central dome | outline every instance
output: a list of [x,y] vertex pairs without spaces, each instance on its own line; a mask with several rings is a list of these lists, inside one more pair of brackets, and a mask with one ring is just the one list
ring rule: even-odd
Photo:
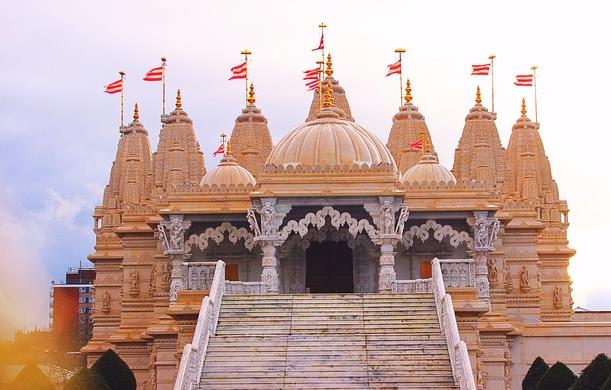
[[337,112],[329,109],[324,109],[318,115],[317,119],[303,124],[282,138],[272,150],[265,165],[288,166],[351,166],[355,164],[360,165],[374,166],[387,164],[392,166],[392,170],[396,171],[396,164],[388,148],[372,133],[355,123],[341,118]]

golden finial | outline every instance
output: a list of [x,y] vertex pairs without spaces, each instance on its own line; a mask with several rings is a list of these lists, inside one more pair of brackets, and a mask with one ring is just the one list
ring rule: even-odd
[[411,102],[413,98],[411,94],[411,84],[409,79],[407,79],[406,84],[405,94],[404,97],[406,104],[411,103]]
[[521,115],[521,117],[525,118],[527,113],[526,102],[524,97],[522,100]]
[[480,105],[482,101],[481,98],[481,93],[479,85],[477,86],[476,97],[476,104]]
[[230,141],[227,141],[226,147],[225,150],[225,154],[226,156],[231,155],[231,146]]
[[332,88],[331,82],[332,81],[328,80],[326,86],[324,96],[323,108],[329,108],[331,107],[333,102],[332,93],[333,93]]
[[139,110],[138,103],[135,103],[134,110],[133,118],[133,122],[138,122],[139,120]]
[[255,103],[255,97],[254,86],[252,82],[251,82],[248,95],[247,101],[249,105],[254,105]]
[[332,58],[330,52],[327,56],[327,59],[325,72],[328,77],[330,77],[333,75],[332,62]]
[[180,89],[177,90],[176,101],[176,110],[181,110],[182,108],[181,93]]

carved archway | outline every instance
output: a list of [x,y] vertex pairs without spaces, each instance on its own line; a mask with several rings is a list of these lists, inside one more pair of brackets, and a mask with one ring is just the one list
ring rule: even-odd
[[456,249],[460,244],[465,243],[468,249],[473,249],[473,239],[468,232],[455,230],[449,225],[442,225],[433,220],[427,220],[425,223],[419,226],[413,226],[402,235],[401,242],[407,250],[414,244],[414,239],[417,238],[423,243],[430,238],[430,231],[433,230],[433,238],[440,242],[446,237],[449,237],[449,244]]
[[339,230],[341,227],[346,226],[350,235],[356,238],[359,233],[366,233],[370,238],[374,238],[376,234],[376,230],[374,226],[370,224],[368,220],[364,219],[358,220],[352,217],[350,213],[346,212],[341,213],[330,206],[325,206],[315,213],[309,212],[301,220],[291,220],[279,231],[279,238],[285,241],[292,232],[297,233],[303,238],[308,232],[309,225],[315,227],[319,230],[325,226],[326,222],[326,217],[329,216],[331,225]]
[[215,228],[208,228],[202,233],[198,235],[192,234],[185,243],[185,248],[187,253],[190,253],[192,246],[197,246],[202,251],[206,249],[209,244],[209,240],[213,240],[217,244],[219,244],[226,239],[225,233],[228,233],[227,238],[229,241],[235,245],[240,239],[244,240],[244,247],[250,251],[252,251],[255,243],[253,234],[243,227],[238,228],[234,226],[229,222],[224,222]]

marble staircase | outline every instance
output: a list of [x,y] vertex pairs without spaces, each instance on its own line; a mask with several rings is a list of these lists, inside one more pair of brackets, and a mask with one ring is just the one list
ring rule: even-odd
[[227,295],[223,296],[216,333],[209,338],[199,385],[199,389],[269,389],[302,388],[456,389],[445,336],[440,328],[433,293],[413,294],[309,294],[287,295]]

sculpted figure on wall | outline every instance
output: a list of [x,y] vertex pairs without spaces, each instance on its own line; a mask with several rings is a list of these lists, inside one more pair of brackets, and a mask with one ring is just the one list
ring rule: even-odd
[[505,263],[503,270],[504,272],[504,281],[505,287],[508,292],[513,290],[513,284],[511,276],[511,269],[506,260]]
[[159,225],[159,236],[164,248],[164,252],[177,254],[179,253],[183,253],[185,248],[184,243],[184,236],[186,231],[191,225],[191,221],[184,221],[182,215],[170,215],[170,221],[166,221]]
[[530,290],[529,279],[529,273],[528,269],[525,264],[524,266],[523,264],[520,274],[520,288],[522,291],[526,291]]
[[129,285],[130,283],[129,292],[130,296],[135,297],[139,295],[139,272],[135,270],[134,270],[130,272],[129,277]]
[[153,265],[150,273],[149,286],[148,292],[150,296],[154,296],[154,295],[156,291],[156,284],[157,270],[155,265]]
[[489,280],[492,285],[495,286],[498,284],[498,269],[496,265],[496,261],[492,258],[487,259],[488,265],[488,270]]
[[275,225],[274,216],[275,212],[274,207],[269,203],[265,203],[261,209],[261,235],[268,237],[273,236],[275,232]]
[[387,201],[385,201],[380,208],[381,212],[381,224],[380,228],[382,234],[394,234],[394,221],[395,217],[394,212],[394,207]]
[[171,271],[170,266],[167,262],[166,264],[163,264],[161,268],[161,272],[162,288],[165,290],[169,289],[170,284],[171,280]]
[[553,292],[553,306],[558,309],[562,307],[563,301],[563,294],[562,290],[560,286],[556,286]]
[[490,251],[494,250],[494,246],[500,227],[500,221],[495,218],[488,218],[479,216],[475,218],[474,231],[474,249],[481,251]]
[[108,291],[105,291],[102,296],[102,309],[101,309],[104,314],[108,314],[110,311],[110,299],[111,299],[110,295]]

